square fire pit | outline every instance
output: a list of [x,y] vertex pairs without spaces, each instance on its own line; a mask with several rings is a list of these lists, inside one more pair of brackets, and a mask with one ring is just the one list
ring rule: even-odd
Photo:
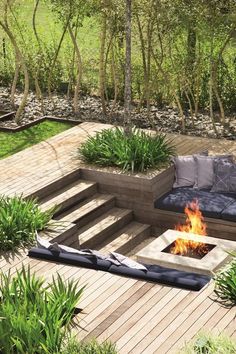
[[[236,251],[236,242],[227,240],[204,236],[173,230],[167,230],[167,231],[144,248],[137,254],[137,261],[149,264],[155,264],[166,267],[208,275],[213,275],[215,271],[228,261],[231,257],[226,251]],[[190,254],[186,255],[174,254],[170,253],[171,248],[177,239],[186,240],[206,244],[209,253],[199,256],[193,256]]]

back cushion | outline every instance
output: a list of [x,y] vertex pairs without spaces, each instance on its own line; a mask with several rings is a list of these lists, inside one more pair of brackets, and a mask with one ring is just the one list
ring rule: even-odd
[[214,162],[215,180],[213,186],[211,190],[213,192],[223,192],[236,193],[236,164],[234,163],[219,160]]
[[196,180],[194,186],[194,188],[201,189],[208,189],[212,188],[215,179],[214,162],[220,161],[218,160],[229,162],[233,162],[233,157],[234,156],[230,155],[207,156],[194,155],[194,157],[196,164]]

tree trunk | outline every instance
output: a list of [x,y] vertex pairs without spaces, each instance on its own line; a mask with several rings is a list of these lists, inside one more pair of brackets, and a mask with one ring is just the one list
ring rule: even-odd
[[5,25],[0,19],[0,25],[8,36],[14,48],[17,60],[19,59],[24,75],[24,92],[22,100],[18,108],[15,116],[15,120],[17,124],[19,124],[21,120],[21,116],[24,110],[26,104],[29,91],[29,76],[27,66],[24,58],[22,54],[13,35],[6,22]]
[[48,83],[47,81],[48,89],[48,95],[51,100],[52,98],[52,94],[51,90],[52,82],[52,75],[57,59],[64,39],[64,37],[68,28],[71,16],[72,15],[68,16],[67,20],[62,33],[57,49],[55,54],[51,65],[50,66],[48,76]]
[[105,10],[102,15],[102,24],[100,38],[100,56],[99,75],[100,95],[102,106],[103,113],[106,117],[107,112],[106,111],[105,89],[105,80],[106,82],[105,75],[105,46],[106,40],[107,20],[107,16],[105,12]]
[[132,17],[131,0],[126,0],[126,47],[125,68],[125,79],[124,100],[124,124],[126,131],[126,132],[130,132],[131,128],[131,19]]
[[74,110],[75,114],[79,114],[79,96],[81,84],[82,76],[82,60],[79,48],[77,43],[76,38],[74,34],[70,25],[68,27],[69,33],[71,37],[76,53],[77,57],[78,69],[78,73],[76,81],[75,91],[74,94]]
[[15,108],[15,95],[17,83],[19,77],[20,69],[21,66],[19,58],[16,55],[15,60],[15,69],[14,76],[11,88],[10,101],[13,108]]

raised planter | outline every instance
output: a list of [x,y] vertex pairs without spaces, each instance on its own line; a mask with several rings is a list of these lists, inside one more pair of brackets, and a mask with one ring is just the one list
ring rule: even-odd
[[[137,175],[125,174],[117,170],[111,171],[107,169],[92,167],[81,168],[80,173],[82,178],[97,182],[99,187],[99,192],[113,194],[116,198],[116,204],[118,207],[130,209],[133,211],[135,219],[138,221],[152,226],[155,234],[155,227],[162,230],[172,228],[179,223],[183,223],[186,217],[185,214],[162,210],[154,208],[154,201],[170,190],[171,190],[174,179],[174,165],[159,171],[154,171],[146,175],[142,174]],[[210,218],[204,217],[207,224],[208,235],[215,237],[219,237],[223,239],[236,240],[236,222],[232,222],[221,219]]]
[[5,121],[9,120],[13,118],[16,112],[15,111],[7,112],[3,111],[0,111],[0,121]]

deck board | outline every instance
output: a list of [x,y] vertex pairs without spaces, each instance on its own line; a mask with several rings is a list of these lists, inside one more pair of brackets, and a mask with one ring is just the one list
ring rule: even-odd
[[[2,272],[6,273],[10,270],[13,275],[24,266],[31,267],[32,271],[49,281],[59,273],[65,280],[79,280],[80,286],[86,285],[85,291],[79,306],[83,311],[79,315],[81,328],[76,328],[78,338],[88,340],[95,337],[101,342],[108,339],[117,344],[118,353],[148,353],[177,353],[186,341],[191,340],[198,330],[204,328],[217,334],[223,331],[236,339],[236,308],[226,309],[214,300],[212,283],[200,292],[192,292],[126,278],[102,272],[28,258],[26,250],[21,250],[18,255],[10,255],[0,256],[0,267]],[[77,149],[80,143],[86,139],[88,135],[92,135],[97,131],[110,126],[96,123],[83,123],[43,142],[0,161],[0,194],[12,195],[17,194],[30,195],[61,177],[77,170],[81,162],[77,157]],[[232,141],[190,137],[174,134],[168,134],[168,137],[176,143],[178,154],[189,154],[196,153],[205,149],[218,153],[236,153],[236,142]]]

